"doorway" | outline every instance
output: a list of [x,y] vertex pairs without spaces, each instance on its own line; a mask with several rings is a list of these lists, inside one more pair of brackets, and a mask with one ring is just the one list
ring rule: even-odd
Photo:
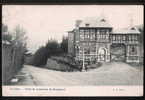
[[106,60],[106,51],[108,51],[104,48],[99,48],[98,53],[98,62],[105,62]]

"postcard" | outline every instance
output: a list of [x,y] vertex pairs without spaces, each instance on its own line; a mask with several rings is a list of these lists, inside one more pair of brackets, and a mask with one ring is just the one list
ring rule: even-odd
[[2,92],[3,96],[143,96],[143,76],[144,68],[143,64],[144,54],[144,25],[143,21],[144,15],[143,5],[3,5],[2,8]]

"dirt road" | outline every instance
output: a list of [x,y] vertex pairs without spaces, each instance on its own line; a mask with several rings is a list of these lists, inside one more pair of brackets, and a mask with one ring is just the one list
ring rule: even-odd
[[47,86],[57,85],[61,86],[65,85],[70,86],[81,85],[79,86],[92,85],[139,85],[143,84],[143,71],[141,70],[139,70],[128,65],[123,63],[116,63],[110,64],[110,63],[108,64],[103,64],[103,66],[94,70],[89,71],[85,72],[63,72],[51,70],[46,69],[28,65],[24,65],[24,68],[19,72],[17,76],[19,79],[19,81],[15,83],[12,84],[15,85],[31,85],[44,86],[49,85]]

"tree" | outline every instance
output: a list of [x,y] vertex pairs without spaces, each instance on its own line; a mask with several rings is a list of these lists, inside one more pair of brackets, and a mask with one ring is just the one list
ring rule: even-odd
[[63,36],[63,38],[61,44],[61,48],[64,53],[67,53],[68,51],[68,37]]
[[[26,31],[21,27],[19,26],[21,25],[17,25],[14,30],[11,34],[12,34],[12,45],[14,50],[13,51],[13,58],[20,58],[19,59],[21,60],[22,64],[24,64],[24,56],[25,58],[24,54],[27,52],[26,41],[27,40]],[[14,64],[15,60],[15,59],[13,61]],[[15,57],[16,56],[18,57]]]
[[8,26],[3,24],[2,25],[2,40],[10,42],[12,42],[12,36],[8,31]]
[[14,28],[13,36],[12,41],[13,39],[13,44],[17,45],[18,46],[24,47],[25,49],[26,45],[26,39],[27,41],[26,31],[21,27],[19,26],[21,25],[17,25],[15,29]]
[[33,57],[32,64],[36,66],[45,65],[47,61],[46,50],[46,48],[42,46],[42,47],[39,48],[36,52]]
[[45,65],[47,63],[47,59],[52,56],[57,56],[61,54],[61,49],[59,43],[55,40],[48,40],[48,41],[45,46],[40,47],[35,53],[33,57],[32,56],[33,61],[32,59],[32,65],[38,66]]
[[142,45],[144,41],[144,29],[142,25],[141,27],[140,25],[139,30],[141,33],[141,38],[140,41]]
[[2,30],[3,34],[4,32],[8,32],[8,26],[3,24],[2,25]]
[[140,32],[140,37],[139,41],[143,46],[144,38],[144,26],[142,25],[138,25],[136,26],[137,28]]
[[10,34],[2,34],[2,40],[10,42],[12,42],[12,35]]
[[58,42],[55,40],[48,40],[48,43],[47,41],[45,48],[46,46],[47,52],[47,57],[49,57],[55,55],[59,55],[61,52],[60,46]]

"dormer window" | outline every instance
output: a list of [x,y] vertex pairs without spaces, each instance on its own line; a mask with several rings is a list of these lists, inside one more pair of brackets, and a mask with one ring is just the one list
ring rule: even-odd
[[105,22],[106,20],[105,19],[101,19],[101,22]]
[[132,26],[131,30],[135,30],[134,26],[133,28]]
[[87,27],[91,24],[86,23],[85,26]]

